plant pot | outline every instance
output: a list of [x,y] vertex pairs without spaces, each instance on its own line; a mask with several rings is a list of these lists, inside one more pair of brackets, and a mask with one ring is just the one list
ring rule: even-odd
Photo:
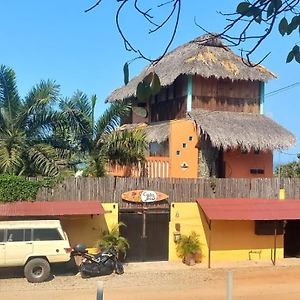
[[198,253],[195,253],[194,257],[195,255],[195,262],[197,263],[201,263],[202,261],[202,253],[200,252],[196,252]]
[[185,256],[184,259],[184,263],[190,266],[194,265],[196,264],[195,255],[196,254],[189,254]]

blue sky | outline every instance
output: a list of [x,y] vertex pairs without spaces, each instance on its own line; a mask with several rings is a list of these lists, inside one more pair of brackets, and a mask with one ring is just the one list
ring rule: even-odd
[[[0,49],[0,63],[11,67],[16,71],[18,87],[22,97],[28,90],[42,79],[54,79],[61,87],[61,96],[70,96],[78,89],[89,95],[96,94],[98,98],[97,116],[108,106],[103,102],[110,92],[124,83],[122,70],[124,63],[134,57],[133,53],[127,52],[124,48],[123,42],[117,31],[114,20],[116,10],[118,6],[117,1],[109,0],[103,0],[99,7],[88,13],[84,13],[85,9],[92,5],[95,1],[63,0],[51,0],[45,1],[32,0],[20,1],[14,0],[2,1],[0,15],[0,23],[3,37]],[[216,11],[229,12],[234,11],[238,1],[221,1],[215,0],[205,1],[183,0],[182,13],[177,33],[171,49],[204,33],[194,23],[194,16],[199,24],[211,31],[220,32],[226,24],[225,18]],[[300,81],[299,73],[300,65],[294,62],[289,64],[285,63],[286,56],[290,48],[300,40],[282,38],[275,32],[253,56],[253,60],[260,60],[267,52],[272,51],[271,55],[262,63],[277,75],[279,79],[270,81],[266,86],[266,93],[270,92],[294,83]],[[161,53],[170,34],[170,26],[163,30],[157,35],[149,37],[148,29],[131,8],[134,1],[130,0],[121,17],[123,29],[136,46],[143,50],[146,54],[153,57]],[[300,90],[300,84],[293,88],[270,97],[266,97],[265,113],[294,133],[300,141],[300,124],[299,120],[300,104],[298,97]],[[275,157],[275,163],[296,159],[295,153],[300,152],[299,141],[297,146]],[[147,63],[139,59],[130,65],[131,76],[137,75]],[[148,5],[160,2],[155,0],[143,0]],[[233,50],[238,53],[238,49]]]

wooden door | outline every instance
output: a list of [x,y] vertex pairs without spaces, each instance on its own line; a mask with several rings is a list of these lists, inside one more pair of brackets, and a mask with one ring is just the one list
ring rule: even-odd
[[127,225],[126,227],[122,226],[120,229],[120,234],[128,239],[130,246],[127,252],[126,261],[157,261],[168,260],[169,225],[169,211],[144,211],[140,212],[120,212],[119,220]]

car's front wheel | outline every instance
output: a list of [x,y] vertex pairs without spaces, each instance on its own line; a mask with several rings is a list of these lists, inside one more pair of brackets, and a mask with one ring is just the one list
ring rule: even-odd
[[37,283],[42,282],[48,279],[50,275],[50,266],[47,260],[46,260],[42,258],[34,258],[27,262],[24,268],[24,274],[28,281],[32,283]]

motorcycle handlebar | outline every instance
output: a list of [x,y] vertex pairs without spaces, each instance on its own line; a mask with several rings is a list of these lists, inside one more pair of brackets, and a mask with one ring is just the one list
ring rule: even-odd
[[111,247],[107,249],[104,249],[96,254],[95,255],[91,254],[88,253],[88,250],[86,250],[83,252],[76,251],[74,248],[71,252],[72,257],[73,256],[82,256],[88,258],[93,257],[102,253],[108,252],[108,254],[113,254],[111,255],[117,256],[117,252],[115,248],[113,247]]

